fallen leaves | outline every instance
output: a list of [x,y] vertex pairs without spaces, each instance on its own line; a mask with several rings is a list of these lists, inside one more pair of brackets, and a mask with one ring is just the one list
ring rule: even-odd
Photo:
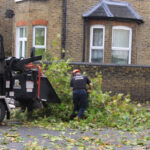
[[17,133],[13,133],[5,132],[4,135],[3,140],[2,138],[1,144],[4,144],[5,145],[9,143],[15,143],[13,142],[18,143],[23,143],[23,137],[22,137]]
[[[48,150],[52,149],[65,150],[75,149],[84,150],[93,150],[91,149],[100,150],[113,150],[121,148],[125,148],[129,146],[133,148],[131,149],[138,150],[144,150],[149,142],[150,141],[149,130],[146,132],[125,132],[112,129],[109,128],[100,130],[92,129],[88,131],[84,131],[77,129],[71,129],[67,128],[63,131],[59,131],[52,129],[54,130],[50,130],[37,128],[37,130],[41,130],[39,135],[33,134],[35,135],[31,134],[34,132],[30,129],[27,129],[29,134],[25,134],[28,139],[28,140],[23,139],[21,134],[17,132],[18,128],[14,127],[16,128],[8,129],[5,132],[1,131],[1,137],[0,139],[1,143],[0,150],[1,150],[2,146],[6,146],[10,144],[23,142],[24,148],[26,150]],[[45,131],[42,134],[41,131]],[[119,140],[120,137],[120,142]]]
[[43,146],[39,145],[39,141],[35,140],[36,141],[29,141],[28,143],[24,144],[25,148],[25,150],[49,150],[47,146]]
[[[97,74],[95,76],[92,80],[94,84],[93,88],[89,96],[89,105],[84,114],[86,119],[78,121],[74,120],[70,121],[69,117],[72,112],[72,101],[71,92],[69,88],[70,80],[70,76],[69,71],[71,68],[66,61],[62,61],[58,62],[58,59],[55,59],[52,64],[47,67],[45,72],[54,87],[62,102],[61,104],[51,104],[42,110],[44,112],[38,111],[34,112],[33,115],[40,116],[31,121],[27,121],[27,115],[17,112],[15,117],[19,116],[19,118],[24,119],[25,123],[27,127],[37,127],[42,128],[59,133],[60,134],[54,134],[44,133],[39,136],[43,139],[44,145],[46,140],[51,144],[54,149],[61,149],[63,146],[67,149],[75,148],[82,149],[87,149],[111,150],[115,147],[119,148],[122,146],[142,147],[146,146],[146,143],[150,141],[149,135],[141,135],[138,138],[139,131],[150,128],[150,112],[147,112],[145,108],[140,104],[136,104],[131,103],[129,95],[125,96],[121,93],[111,97],[110,93],[103,93],[101,89],[101,83],[102,79],[101,75]],[[29,134],[27,137],[31,139],[25,146],[26,150],[31,149],[41,150],[42,149],[47,149],[47,147],[41,146],[39,142],[35,136]],[[5,137],[2,142],[3,146],[9,143],[20,142],[22,141],[20,135],[16,133],[11,134],[6,132],[4,135]],[[108,128],[114,128],[106,132],[101,131],[102,129],[107,127]],[[124,133],[129,133],[129,131],[132,132],[132,135],[127,135]],[[117,136],[112,130],[117,132],[119,134]],[[15,127],[12,131],[16,132]],[[116,130],[121,130],[123,130],[119,132]],[[121,137],[120,141],[117,139]]]

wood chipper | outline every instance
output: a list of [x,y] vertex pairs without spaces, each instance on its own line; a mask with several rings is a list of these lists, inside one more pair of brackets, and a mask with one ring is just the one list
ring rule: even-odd
[[26,107],[29,112],[33,110],[34,108],[41,107],[41,105],[46,106],[48,102],[49,103],[60,103],[60,100],[52,86],[46,77],[41,73],[41,69],[39,65],[36,65],[31,62],[34,62],[42,59],[42,56],[34,56],[34,51],[32,51],[31,56],[30,58],[25,58],[27,59],[21,58],[19,59],[15,57],[11,57],[5,58],[3,43],[3,38],[1,34],[0,37],[0,122],[2,122],[5,117],[6,113],[7,115],[7,119],[11,118],[10,117],[10,112],[11,108],[15,108],[16,104],[22,108],[23,111],[24,109],[25,111]]

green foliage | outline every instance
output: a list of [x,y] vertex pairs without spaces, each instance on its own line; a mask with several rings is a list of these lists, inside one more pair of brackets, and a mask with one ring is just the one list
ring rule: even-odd
[[52,59],[52,57],[48,50],[44,51],[44,53],[42,55],[42,60],[45,61],[51,61]]
[[[60,98],[63,102],[67,102],[71,100],[71,96],[70,83],[70,79],[71,77],[69,72],[71,69],[71,67],[69,65],[70,60],[64,61],[66,60],[58,61],[58,58],[54,58],[52,61],[51,65],[48,65],[48,67],[45,65],[43,65],[43,69],[47,71],[45,71],[45,75],[46,75],[53,86]],[[46,66],[46,70],[45,68]]]
[[91,128],[111,127],[115,127],[122,130],[130,130],[130,131],[149,127],[150,120],[149,122],[150,113],[147,112],[143,109],[138,109],[139,105],[134,105],[136,104],[131,103],[129,95],[125,96],[124,95],[120,93],[114,96],[110,96],[110,93],[107,92],[105,93],[102,92],[101,87],[102,78],[100,74],[96,73],[94,78],[92,79],[91,79],[94,86],[93,85],[92,91],[89,95],[89,102],[87,110],[85,112],[85,118],[87,119],[81,120],[78,124],[74,121],[70,121],[69,120],[69,116],[71,115],[72,111],[72,92],[70,88],[70,80],[71,76],[70,72],[72,69],[70,65],[69,64],[70,60],[64,60],[60,61],[59,62],[57,58],[54,58],[51,65],[45,66],[47,65],[43,65],[43,71],[44,69],[46,75],[56,91],[61,100],[61,104],[51,104],[45,112],[50,112],[48,116],[44,121],[48,121],[55,124],[61,123],[65,121],[69,121],[68,124],[66,125],[75,128],[80,128],[81,130],[85,130]]
[[[53,126],[59,130],[64,130],[65,127],[76,128],[83,130],[88,130],[91,128],[95,128],[100,129],[103,127],[111,127],[116,128],[127,131],[131,131],[140,130],[146,128],[150,128],[150,113],[143,109],[139,103],[137,105],[130,101],[130,95],[124,95],[120,93],[115,95],[116,96],[111,96],[109,92],[103,93],[101,87],[102,78],[100,74],[96,73],[94,78],[92,79],[93,87],[91,92],[88,98],[88,108],[86,109],[84,119],[77,122],[76,120],[70,121],[69,118],[72,112],[73,105],[72,100],[72,90],[70,87],[71,72],[72,68],[69,64],[70,60],[63,60],[59,61],[58,58],[55,58],[50,60],[53,62],[49,65],[43,64],[42,67],[43,71],[48,78],[60,99],[61,99],[61,104],[49,104],[48,107],[38,111],[34,111],[33,116],[34,121],[32,123],[41,127],[43,126],[51,128]],[[17,116],[24,118],[24,120],[27,120],[26,115],[24,117],[22,114],[16,113]]]
[[28,115],[27,111],[23,112],[19,109],[14,109],[16,110],[12,110],[11,113],[11,119],[13,119],[13,120],[17,118],[19,121],[27,121],[28,119]]

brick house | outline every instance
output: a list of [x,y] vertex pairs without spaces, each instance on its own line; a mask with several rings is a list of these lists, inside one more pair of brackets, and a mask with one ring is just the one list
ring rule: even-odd
[[[17,57],[30,57],[30,50],[33,45],[36,49],[36,54],[43,53],[46,51],[52,55],[60,58],[74,58],[74,67],[77,67],[84,71],[88,72],[92,76],[96,72],[101,72],[103,78],[102,83],[102,87],[103,91],[111,91],[114,93],[122,93],[126,94],[130,93],[133,100],[150,100],[150,78],[149,80],[150,73],[150,40],[149,36],[150,26],[150,0],[113,0],[115,1],[107,0],[0,0],[0,26],[1,24],[0,32],[4,37],[4,45],[6,51]],[[11,10],[14,11],[15,16],[11,15]],[[7,13],[9,17],[5,17]]]
[[[12,34],[13,28],[13,18],[12,20],[13,14],[11,16],[11,10],[13,10],[14,5],[14,1],[10,0],[0,0],[0,34],[2,34],[4,38],[4,48],[6,52],[6,55],[11,55],[12,47],[13,35],[12,37],[13,32]],[[7,14],[7,18],[6,16]]]
[[[17,57],[28,57],[30,54],[30,48],[35,46],[37,54],[41,54],[46,51],[51,52],[49,53],[60,58],[74,58],[74,61],[81,62],[105,63],[126,64],[150,64],[150,41],[149,37],[150,25],[150,16],[149,18],[150,10],[150,1],[146,0],[138,1],[140,0],[116,0],[114,1],[108,0],[47,0],[13,0],[15,16],[13,19],[13,54]],[[57,40],[57,46],[54,44]]]

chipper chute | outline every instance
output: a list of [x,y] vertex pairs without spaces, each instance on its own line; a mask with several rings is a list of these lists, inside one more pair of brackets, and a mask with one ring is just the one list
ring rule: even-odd
[[[6,110],[9,117],[10,108],[8,107],[10,106],[8,102],[13,100],[19,102],[19,103],[22,108],[23,109],[27,108],[28,111],[32,111],[35,107],[36,106],[43,104],[46,106],[46,104],[51,102],[54,103],[58,103],[61,101],[60,100],[52,86],[48,80],[41,72],[41,70],[40,65],[33,64],[33,62],[43,59],[42,58],[41,56],[34,56],[34,49],[30,58],[25,58],[27,59],[21,58],[11,57],[5,58],[3,44],[3,39],[1,35],[0,36],[0,112],[2,111],[4,115]],[[1,113],[0,114],[0,121],[2,121],[4,117],[5,116],[1,117]],[[39,105],[35,105],[38,103]]]
[[60,103],[60,100],[56,93],[51,84],[47,78],[48,77],[43,77],[45,76],[41,77],[40,93],[40,99],[44,101],[45,99],[47,102],[56,103]]

